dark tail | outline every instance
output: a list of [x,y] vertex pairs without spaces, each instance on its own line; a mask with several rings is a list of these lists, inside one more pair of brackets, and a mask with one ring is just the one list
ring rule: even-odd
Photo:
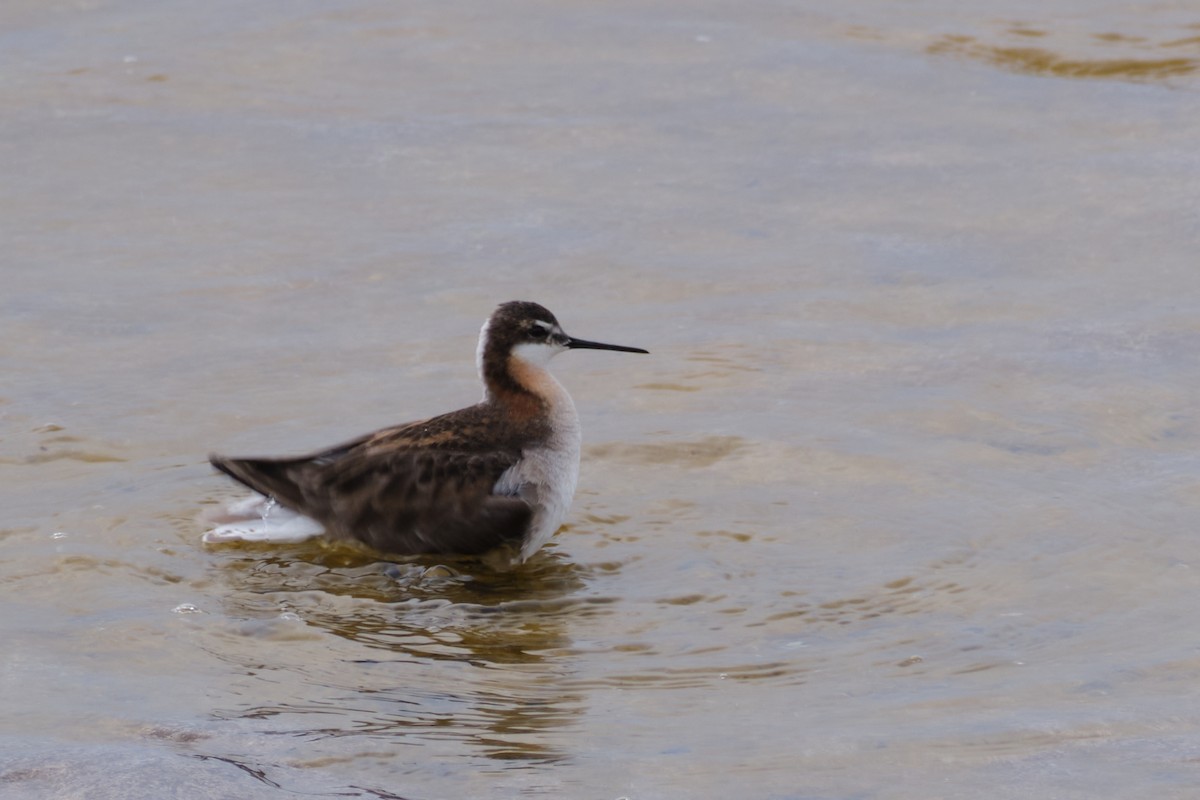
[[307,459],[259,459],[229,458],[212,453],[208,459],[215,468],[260,494],[273,498],[282,505],[301,512],[305,504],[300,482],[306,470]]

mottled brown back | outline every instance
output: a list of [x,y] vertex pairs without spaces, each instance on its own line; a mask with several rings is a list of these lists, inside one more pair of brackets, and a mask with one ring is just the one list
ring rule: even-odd
[[[521,458],[521,443],[540,442],[548,433],[540,415],[522,414],[516,419],[504,409],[506,398],[497,399],[434,418],[379,431],[330,449],[298,458],[210,458],[212,465],[254,490],[322,524],[331,536],[357,540],[381,551],[398,554],[441,553],[477,554],[508,543],[519,543],[529,525],[533,509],[519,497],[492,494],[497,480]],[[509,398],[527,404],[530,397]],[[499,418],[506,415],[507,425],[499,425]],[[508,432],[499,441],[496,432]]]

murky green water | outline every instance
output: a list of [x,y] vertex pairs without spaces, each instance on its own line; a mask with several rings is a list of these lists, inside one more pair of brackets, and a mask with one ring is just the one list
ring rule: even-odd
[[[838,798],[1191,798],[1200,779],[1200,628],[1195,619],[1200,432],[1199,10],[1184,4],[883,3],[515,4],[342,2],[163,4],[11,2],[0,10],[0,503],[0,798]],[[206,452],[295,453],[475,401],[474,338],[494,304],[517,297],[545,303],[574,335],[649,347],[652,357],[572,352],[554,362],[585,423],[585,461],[569,525],[525,568],[502,575],[464,563],[440,578],[320,545],[205,548],[199,514],[238,492],[206,466]]]

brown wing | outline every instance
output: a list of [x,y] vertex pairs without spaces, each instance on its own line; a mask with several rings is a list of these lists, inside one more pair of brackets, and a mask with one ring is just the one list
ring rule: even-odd
[[[399,554],[440,553],[476,554],[523,537],[533,514],[529,505],[519,498],[492,494],[498,478],[521,458],[521,443],[545,437],[544,420],[532,417],[523,425],[501,424],[496,407],[483,403],[448,414],[378,431],[324,451],[299,458],[234,459],[211,455],[211,464],[252,489],[322,523],[331,535],[358,540],[382,551]],[[497,441],[495,431],[502,429],[509,433],[507,441]]]
[[321,473],[309,494],[315,504],[322,506],[339,531],[380,550],[395,553],[481,553],[508,542],[518,541],[525,535],[533,510],[519,497],[493,495],[493,488],[502,473],[518,461],[519,453],[496,452],[418,451],[379,451],[351,455]]
[[390,447],[368,447],[371,436],[313,456],[295,459],[234,459],[212,456],[213,465],[256,491],[276,499],[281,504],[321,522],[332,536],[355,539],[381,551],[398,554],[444,553],[477,554],[523,537],[533,513],[529,505],[519,498],[492,494],[492,489],[502,473],[518,461],[519,452],[500,451],[470,452],[406,448],[397,441]]

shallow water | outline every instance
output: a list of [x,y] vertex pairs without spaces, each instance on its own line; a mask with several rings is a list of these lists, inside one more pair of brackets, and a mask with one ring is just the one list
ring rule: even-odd
[[[193,7],[129,2],[8,2],[0,12],[0,220],[5,288],[0,294],[0,636],[0,797],[759,798],[1193,797],[1200,755],[1195,511],[1200,495],[1198,184],[1200,14],[1185,4],[1031,3],[548,4],[209,3]],[[502,574],[465,562],[431,574],[321,545],[203,547],[200,513],[238,494],[204,462],[206,452],[295,453],[475,400],[475,332],[495,303],[520,297],[545,303],[573,335],[650,348],[652,356],[571,352],[554,363],[578,404],[586,435],[580,488],[566,528],[524,569]]]

